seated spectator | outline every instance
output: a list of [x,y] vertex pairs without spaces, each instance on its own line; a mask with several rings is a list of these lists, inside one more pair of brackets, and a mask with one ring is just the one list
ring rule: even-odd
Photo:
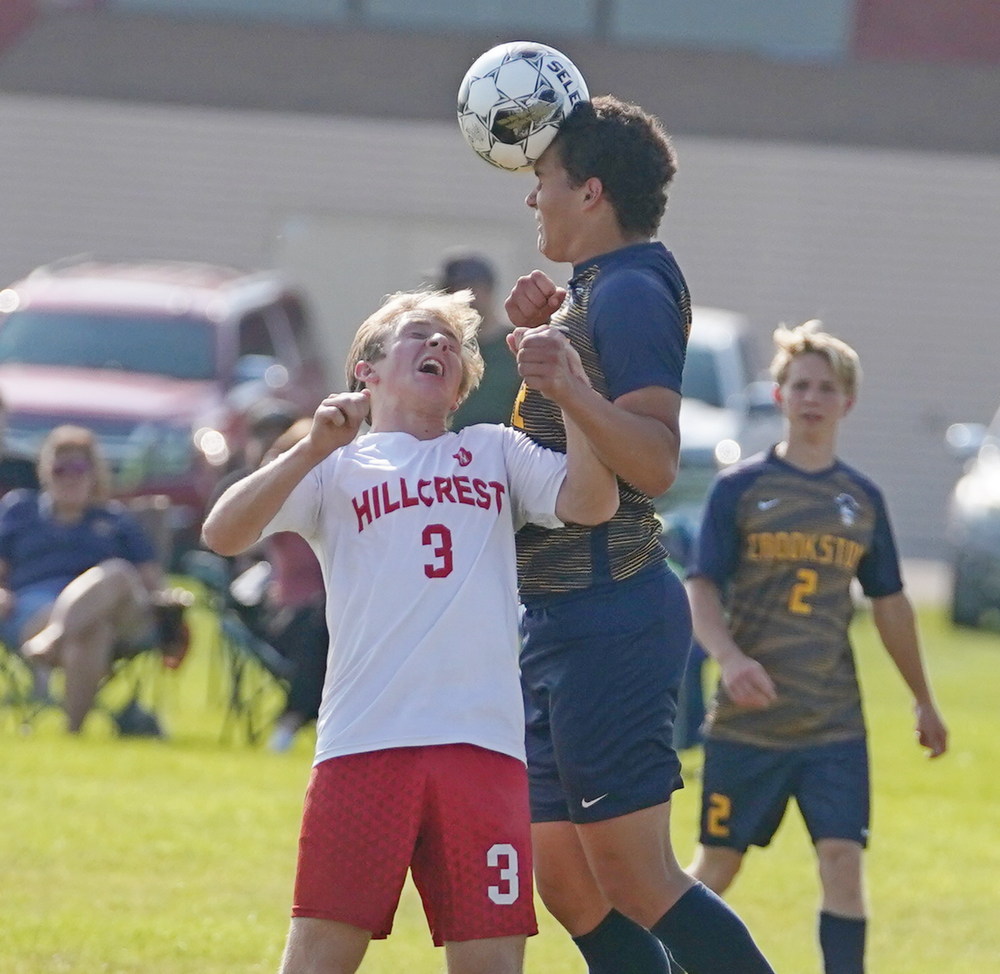
[[[207,507],[211,508],[226,489],[258,468],[275,441],[301,416],[300,410],[288,401],[264,395],[245,410],[246,440],[231,469],[219,480],[210,496]],[[234,577],[248,579],[250,591],[247,596],[236,599],[235,607],[244,623],[256,634],[266,640],[268,634],[262,630],[264,609],[262,592],[255,580],[264,577],[254,569],[266,557],[258,546],[227,560],[230,572]]]
[[282,399],[266,396],[257,400],[246,409],[245,416],[247,428],[247,437],[239,460],[231,471],[221,479],[214,492],[209,507],[222,494],[227,487],[256,469],[277,438],[285,432],[302,414],[301,410],[292,403]]
[[[276,722],[269,744],[271,751],[287,752],[300,729],[317,718],[325,675],[328,640],[325,612],[325,590],[320,566],[309,544],[300,536],[290,532],[275,533],[240,556],[228,559],[233,573],[238,573],[233,585],[234,606],[245,624],[293,665],[285,705]],[[266,397],[253,404],[247,411],[248,436],[240,463],[218,483],[212,503],[230,486],[298,441],[310,431],[311,417],[300,418],[300,412],[288,401]]]
[[109,473],[92,432],[80,426],[59,426],[42,443],[38,464],[39,490],[20,489],[8,493],[0,503],[0,637],[39,669],[62,667],[65,677],[64,704],[70,733],[79,732],[116,654],[127,654],[151,644],[157,632],[158,607],[162,602],[166,616],[174,616],[171,594],[163,590],[164,577],[151,541],[124,506],[108,499]]
[[[270,573],[255,615],[247,620],[253,629],[293,665],[286,701],[269,742],[270,749],[277,752],[289,750],[299,730],[317,718],[325,676],[329,637],[325,617],[325,589],[320,565],[310,545],[299,535],[292,532],[280,532],[269,536],[253,550],[270,565]],[[312,418],[308,417],[297,421],[271,444],[261,460],[268,461],[291,447],[310,432]]]

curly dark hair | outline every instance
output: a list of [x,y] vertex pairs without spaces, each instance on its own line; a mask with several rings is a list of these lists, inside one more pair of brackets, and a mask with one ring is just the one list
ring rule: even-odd
[[650,237],[655,235],[666,208],[668,186],[677,171],[677,159],[672,143],[660,120],[637,105],[623,101],[612,95],[604,95],[576,105],[561,127],[554,143],[572,185],[578,186],[591,177],[599,177],[613,206],[623,231]]

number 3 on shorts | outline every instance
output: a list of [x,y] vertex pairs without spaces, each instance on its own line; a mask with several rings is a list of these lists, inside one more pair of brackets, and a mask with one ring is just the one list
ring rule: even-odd
[[492,846],[487,853],[487,865],[491,868],[499,868],[499,876],[500,884],[488,886],[488,894],[491,901],[499,905],[510,905],[517,901],[519,894],[518,859],[517,851],[511,844],[501,843]]

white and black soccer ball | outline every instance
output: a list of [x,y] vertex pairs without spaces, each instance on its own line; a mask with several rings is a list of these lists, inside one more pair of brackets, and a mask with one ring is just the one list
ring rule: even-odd
[[582,74],[569,58],[551,47],[527,41],[516,41],[496,46],[479,57],[468,70],[460,86],[457,110],[459,126],[465,139],[478,155],[496,167],[513,172],[528,171],[556,136],[560,124],[577,102],[589,100],[589,93]]

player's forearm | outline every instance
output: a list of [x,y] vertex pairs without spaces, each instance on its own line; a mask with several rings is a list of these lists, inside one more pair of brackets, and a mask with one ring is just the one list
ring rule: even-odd
[[311,451],[305,439],[272,461],[229,487],[221,496],[206,517],[202,530],[202,540],[206,546],[222,555],[231,556],[245,551],[258,540],[264,528],[273,518],[295,487],[321,458]]
[[612,518],[618,509],[619,500],[617,479],[608,467],[600,460],[579,428],[564,414],[567,438],[567,475],[557,497],[556,513],[560,520],[579,524],[594,525],[606,522]]
[[873,619],[885,648],[918,705],[933,704],[933,696],[923,660],[913,607],[908,597],[901,593],[872,600]]
[[705,577],[693,577],[685,583],[692,612],[693,631],[696,640],[706,653],[722,665],[745,658],[745,656],[732,638],[716,584]]
[[721,683],[733,702],[739,706],[751,709],[763,709],[773,704],[777,698],[777,688],[765,668],[756,660],[744,653],[730,635],[718,588],[710,579],[697,577],[689,580],[687,584],[694,622],[695,635],[699,643],[720,665]]
[[634,412],[606,399],[590,388],[562,406],[564,413],[579,426],[601,459],[619,477],[650,497],[659,496],[673,484],[677,473],[679,449],[679,435],[657,417]]

